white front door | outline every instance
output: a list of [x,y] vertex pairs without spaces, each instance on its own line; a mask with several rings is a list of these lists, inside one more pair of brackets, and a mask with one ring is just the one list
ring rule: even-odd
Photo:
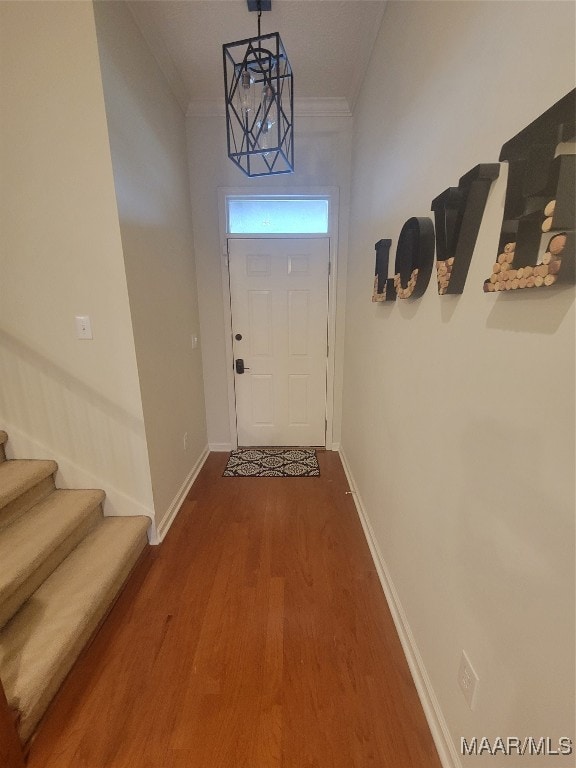
[[229,239],[228,244],[238,444],[244,446],[325,446],[329,242],[329,238],[307,239]]

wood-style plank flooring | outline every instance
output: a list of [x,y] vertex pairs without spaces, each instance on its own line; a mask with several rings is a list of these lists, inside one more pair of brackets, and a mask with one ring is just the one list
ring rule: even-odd
[[227,455],[211,453],[162,546],[154,548],[142,561],[91,646],[80,659],[50,709],[30,749],[28,768],[441,768],[388,608],[336,453],[320,452],[321,478],[222,478]]

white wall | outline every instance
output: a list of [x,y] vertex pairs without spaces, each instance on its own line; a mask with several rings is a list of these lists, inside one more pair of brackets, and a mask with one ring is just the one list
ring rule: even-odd
[[[0,205],[0,357],[1,363],[0,420],[10,437],[10,456],[56,458],[60,464],[59,485],[102,488],[107,492],[106,512],[112,514],[153,513],[145,433],[112,173],[92,7],[90,3],[62,2],[1,2],[0,7],[1,198]],[[74,315],[89,314],[95,339],[80,341],[75,338]]]
[[[368,518],[406,635],[413,638],[412,661],[421,659],[420,679],[429,684],[430,705],[437,706],[438,727],[446,726],[456,748],[446,747],[446,765],[458,764],[461,737],[574,736],[574,561],[575,557],[574,494],[574,289],[559,288],[544,295],[485,295],[481,289],[496,255],[507,173],[505,163],[490,195],[463,296],[439,298],[433,281],[421,301],[374,306],[370,300],[374,270],[374,242],[391,236],[393,260],[401,226],[410,216],[430,216],[431,200],[478,163],[497,162],[501,145],[574,87],[574,4],[540,2],[391,2],[387,9],[355,115],[350,247],[348,269],[342,447],[360,506]],[[481,680],[476,711],[469,710],[455,680],[462,648],[466,650]],[[461,764],[535,766],[571,765],[558,757],[494,758],[464,758]]]
[[228,409],[227,366],[232,363],[226,359],[222,274],[222,258],[218,219],[218,188],[244,188],[247,194],[266,192],[285,193],[315,187],[339,187],[340,214],[336,332],[334,403],[334,442],[339,443],[342,381],[342,363],[344,308],[344,293],[347,254],[351,116],[301,116],[297,114],[295,120],[295,173],[274,178],[249,179],[227,158],[225,116],[189,116],[187,120],[195,245],[197,263],[208,435],[209,443],[213,450],[230,449],[231,440]]
[[94,6],[115,184],[147,438],[157,524],[162,528],[176,510],[203,456],[207,444],[200,346],[192,348],[192,336],[199,336],[199,326],[184,115],[138,29],[126,4],[121,2],[97,2]]

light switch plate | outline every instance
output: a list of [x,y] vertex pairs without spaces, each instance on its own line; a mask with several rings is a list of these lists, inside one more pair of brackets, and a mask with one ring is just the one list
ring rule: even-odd
[[78,339],[93,339],[90,317],[88,316],[75,316],[76,335]]

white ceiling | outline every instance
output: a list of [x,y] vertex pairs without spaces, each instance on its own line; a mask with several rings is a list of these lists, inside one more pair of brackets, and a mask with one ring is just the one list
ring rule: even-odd
[[[262,13],[262,35],[279,31],[293,69],[296,105],[319,100],[339,102],[339,111],[352,111],[382,19],[386,3],[381,0],[272,0],[272,11]],[[248,11],[246,0],[128,0],[128,6],[184,110],[198,110],[200,105],[223,104],[222,44],[257,35],[257,13]]]

